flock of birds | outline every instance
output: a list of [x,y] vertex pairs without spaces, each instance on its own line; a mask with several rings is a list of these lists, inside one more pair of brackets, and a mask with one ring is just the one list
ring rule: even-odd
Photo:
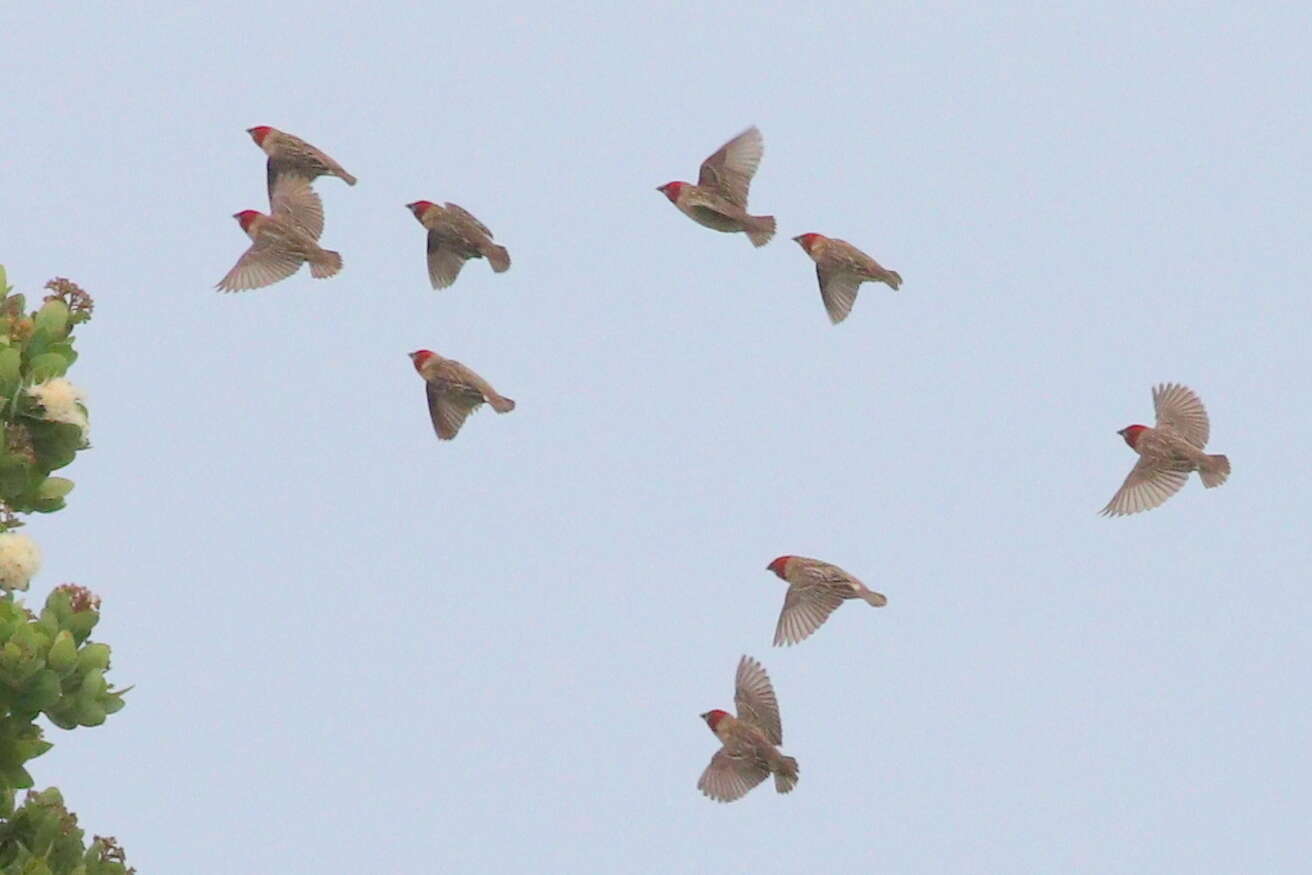
[[[270,214],[246,210],[233,215],[253,242],[216,288],[227,292],[264,287],[292,276],[307,262],[314,278],[333,277],[342,268],[341,254],[318,246],[324,225],[323,206],[311,183],[322,175],[336,176],[352,186],[357,180],[328,155],[301,139],[265,125],[247,131],[266,155]],[[1231,472],[1227,456],[1204,453],[1210,431],[1209,418],[1199,397],[1186,386],[1170,383],[1153,388],[1156,425],[1131,424],[1118,432],[1140,458],[1101,514],[1113,516],[1129,515],[1159,506],[1183,487],[1195,470],[1206,488],[1221,485]],[[717,708],[700,715],[721,743],[696,786],[709,797],[725,803],[739,798],[773,774],[777,792],[789,793],[798,781],[798,761],[778,751],[782,736],[778,704],[768,674],[758,661],[743,655],[735,674],[735,716]],[[702,162],[697,184],[672,181],[657,188],[686,216],[715,231],[745,233],[753,246],[763,246],[775,236],[775,217],[748,213],[748,191],[763,154],[762,134],[753,126],[732,139]],[[766,568],[789,584],[772,644],[793,645],[811,636],[845,600],[860,599],[877,608],[887,599],[841,568],[817,559],[788,555],[774,559]],[[468,259],[485,258],[496,273],[510,269],[510,255],[477,218],[456,204],[420,200],[406,205],[427,232],[427,270],[433,289],[452,286]],[[409,355],[425,384],[430,417],[438,439],[453,439],[469,414],[485,403],[501,414],[516,406],[467,366],[422,348]],[[822,303],[834,324],[848,317],[862,282],[882,282],[897,291],[903,279],[851,244],[813,232],[793,237],[815,263]]]

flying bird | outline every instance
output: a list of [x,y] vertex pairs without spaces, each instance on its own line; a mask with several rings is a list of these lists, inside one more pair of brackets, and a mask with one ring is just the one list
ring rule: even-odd
[[421,225],[428,229],[427,242],[427,263],[430,282],[434,289],[446,288],[454,283],[466,261],[471,258],[486,258],[494,271],[500,273],[510,269],[510,259],[507,249],[494,243],[492,232],[470,213],[454,203],[447,202],[444,207],[424,199],[406,205]]
[[471,369],[457,361],[444,358],[429,350],[418,350],[409,354],[415,369],[425,381],[428,406],[434,428],[439,439],[449,440],[455,437],[467,416],[485,402],[499,413],[506,413],[516,408],[513,400],[502,396],[485,380]]
[[872,258],[848,242],[816,233],[806,233],[793,238],[814,261],[823,303],[832,323],[837,324],[845,319],[853,307],[860,284],[867,281],[882,282],[897,291],[903,279],[897,272],[885,269]]
[[698,223],[721,232],[745,232],[754,246],[760,247],[769,242],[775,232],[774,216],[754,216],[747,213],[748,194],[751,181],[758,168],[763,152],[763,141],[759,130],[753,126],[729,141],[702,163],[697,185],[678,181],[667,183],[657,188],[681,211]]
[[826,621],[830,614],[846,599],[860,598],[876,608],[887,604],[886,596],[867,588],[860,580],[837,566],[815,559],[784,554],[771,561],[766,568],[790,584],[777,624],[773,642],[774,646],[795,644],[807,638]]
[[328,155],[298,137],[268,126],[256,126],[246,130],[254,141],[268,156],[267,167],[267,181],[271,198],[278,179],[283,176],[298,176],[310,181],[322,175],[335,176],[354,186],[358,180]]
[[233,215],[252,241],[251,245],[215,287],[223,291],[243,291],[267,286],[292,276],[303,263],[309,262],[313,278],[326,278],[334,275],[342,268],[342,258],[338,252],[321,248],[317,242],[324,226],[321,202],[307,180],[297,177],[281,177],[271,194],[271,215],[266,215],[254,210],[245,210]]
[[777,792],[789,793],[798,781],[798,765],[795,758],[781,754],[776,746],[783,743],[778,704],[768,676],[760,663],[744,654],[738,666],[735,683],[736,717],[722,710],[712,710],[700,715],[722,744],[699,779],[697,788],[714,801],[729,802],[741,797],[773,773]]
[[1231,471],[1228,456],[1203,453],[1210,433],[1209,418],[1201,401],[1193,391],[1181,384],[1169,383],[1153,387],[1153,399],[1156,415],[1156,427],[1132,424],[1117,432],[1140,457],[1120,488],[1102,511],[1101,515],[1120,516],[1141,512],[1159,506],[1181,489],[1187,481],[1190,472],[1198,471],[1205,488],[1213,488],[1225,482]]

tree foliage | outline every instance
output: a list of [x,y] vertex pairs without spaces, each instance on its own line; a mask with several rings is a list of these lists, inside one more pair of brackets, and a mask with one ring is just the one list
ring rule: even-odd
[[[66,378],[77,358],[72,331],[92,317],[93,299],[69,280],[53,279],[39,307],[28,312],[25,296],[13,293],[0,266],[0,425],[4,442],[0,454],[0,654],[0,875],[107,875],[132,872],[114,838],[94,837],[89,845],[57,788],[34,792],[28,763],[52,749],[38,720],[42,718],[61,730],[98,725],[124,706],[123,690],[113,690],[105,676],[110,664],[110,646],[89,638],[100,618],[100,599],[88,589],[71,583],[55,587],[35,614],[14,593],[25,590],[39,566],[40,552],[33,539],[14,530],[25,524],[21,515],[61,510],[74,482],[51,473],[68,465],[88,446],[88,418],[81,391]],[[21,804],[16,804],[19,790],[28,790]]]

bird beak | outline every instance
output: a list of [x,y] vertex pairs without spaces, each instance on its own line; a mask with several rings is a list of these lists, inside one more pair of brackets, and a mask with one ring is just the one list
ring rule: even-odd
[[802,239],[801,235],[799,235],[792,238],[791,239],[795,242],[799,242],[799,244],[802,240]]

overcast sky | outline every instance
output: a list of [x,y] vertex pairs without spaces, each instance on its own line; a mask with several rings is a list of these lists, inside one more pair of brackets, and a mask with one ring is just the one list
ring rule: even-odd
[[[1309,370],[1309,12],[1299,4],[785,4],[346,4],[234,2],[198,6],[10,4],[1,13],[0,260],[21,292],[67,275],[97,297],[71,378],[89,391],[93,447],[63,473],[78,482],[65,511],[28,525],[47,556],[27,603],[70,579],[101,593],[114,682],[135,685],[127,707],[100,729],[50,733],[55,749],[30,765],[39,786],[59,785],[89,833],[118,835],[140,872],[1303,872],[1309,840]],[[230,214],[267,207],[263,156],[243,130],[262,123],[306,137],[361,180],[317,182],[343,273],[230,296],[212,289],[249,243]],[[1151,385],[1171,380],[1197,390],[1235,473],[1219,490],[1196,479],[1161,509],[1123,519],[1097,516],[1135,461],[1115,430],[1152,419]],[[764,785],[730,806],[703,799],[694,784],[718,744],[697,714],[730,705],[740,654],[756,656],[772,675],[800,785],[787,797]],[[693,224],[656,193],[750,123],[765,135],[750,207],[777,216],[780,234],[765,249]],[[851,602],[799,647],[769,647],[785,586],[764,565],[787,552],[843,565],[890,599],[879,612]],[[402,205],[419,198],[460,203],[489,225],[514,258],[505,275],[472,261],[451,290],[428,288],[422,230]],[[454,442],[436,442],[407,352],[423,346],[466,362],[519,404],[511,415],[476,412]],[[865,285],[847,322],[828,324],[807,256],[788,238],[811,230],[850,240],[905,278],[901,292]]]

